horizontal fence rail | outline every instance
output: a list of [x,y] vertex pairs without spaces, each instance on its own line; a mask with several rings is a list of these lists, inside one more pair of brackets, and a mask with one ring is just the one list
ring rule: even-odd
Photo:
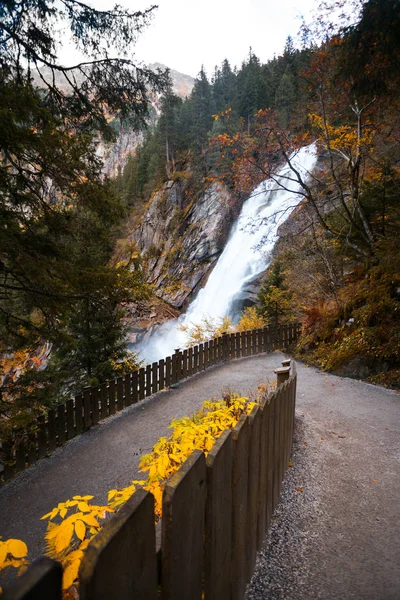
[[177,349],[173,355],[160,360],[129,374],[96,386],[85,388],[82,393],[49,411],[46,416],[39,417],[23,430],[16,430],[11,438],[1,443],[0,460],[4,468],[0,473],[0,486],[6,482],[19,472],[32,465],[39,459],[49,455],[58,447],[89,429],[100,421],[149,396],[179,382],[188,377],[222,362],[272,351],[278,349],[286,349],[298,339],[301,327],[298,323],[274,327],[270,326],[260,329],[223,335],[184,350]]
[[[154,515],[154,499],[151,493],[138,489],[118,513],[112,517],[90,543],[80,566],[79,591],[81,600],[157,600],[242,600],[254,569],[257,551],[261,548],[279,498],[285,471],[291,452],[295,414],[296,372],[294,362],[291,370],[287,363],[276,372],[281,383],[275,392],[263,398],[248,416],[243,415],[234,429],[222,433],[206,457],[201,451],[195,450],[165,486],[162,503],[161,542],[157,549]],[[59,563],[42,558],[32,565],[12,589],[5,593],[4,600],[61,600],[61,580]]]

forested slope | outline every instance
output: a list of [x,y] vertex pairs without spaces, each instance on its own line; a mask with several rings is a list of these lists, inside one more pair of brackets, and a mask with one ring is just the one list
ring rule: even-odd
[[[395,385],[398,377],[399,333],[398,327],[399,293],[398,221],[399,179],[399,7],[397,1],[379,2],[371,0],[363,4],[357,23],[333,29],[330,25],[331,13],[323,14],[314,32],[310,27],[303,30],[303,48],[298,50],[289,37],[283,55],[263,65],[251,50],[239,69],[232,69],[227,61],[216,67],[210,82],[202,68],[189,99],[179,100],[170,91],[164,96],[161,118],[115,182],[118,192],[128,205],[137,207],[166,181],[173,182],[190,178],[198,195],[214,183],[223,184],[230,192],[238,207],[261,179],[276,176],[279,165],[286,162],[294,182],[301,182],[303,201],[286,226],[281,228],[279,244],[259,296],[258,312],[268,321],[300,319],[305,327],[298,350],[304,358],[328,369],[340,369],[347,374]],[[316,142],[319,155],[318,168],[307,182],[302,180],[290,160],[291,152],[310,142]],[[184,250],[174,248],[174,261],[185,263],[187,257]],[[183,218],[178,229],[183,240],[189,230]]]

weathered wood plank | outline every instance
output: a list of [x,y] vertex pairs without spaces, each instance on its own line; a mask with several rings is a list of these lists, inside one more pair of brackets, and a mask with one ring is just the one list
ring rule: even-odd
[[58,446],[62,446],[65,442],[66,433],[65,430],[65,408],[63,404],[57,406],[57,419],[56,423],[57,429]]
[[166,388],[170,387],[171,383],[171,358],[169,355],[165,360],[165,386]]
[[47,557],[42,556],[33,563],[24,574],[21,575],[4,593],[3,600],[61,600],[62,594],[62,569],[61,564]]
[[115,414],[116,410],[116,381],[113,379],[109,381],[109,415],[111,415]]
[[182,379],[184,379],[187,377],[188,373],[188,351],[189,350],[185,349],[182,354]]
[[200,343],[199,346],[199,371],[200,371],[204,370],[205,366],[205,345],[204,343]]
[[269,351],[269,330],[268,326],[263,328],[263,352],[265,352]]
[[193,373],[196,374],[199,370],[199,348],[197,344],[193,349]]
[[157,392],[159,388],[158,385],[158,362],[153,362],[152,365],[152,383],[151,388],[152,394],[158,393]]
[[267,496],[267,509],[266,513],[267,523],[267,529],[271,521],[273,512],[275,508],[275,475],[276,471],[275,458],[275,454],[276,422],[276,411],[275,394],[273,393],[270,397],[269,429],[268,448],[268,473]]
[[234,357],[235,358],[239,358],[241,355],[241,336],[240,332],[237,332],[235,335]]
[[139,400],[143,400],[145,397],[145,368],[140,368],[139,371]]
[[138,402],[139,396],[139,371],[134,371],[131,375],[131,384],[132,390],[131,403],[134,404]]
[[146,397],[150,396],[152,392],[151,391],[151,378],[152,368],[150,364],[148,364],[145,369],[145,374],[146,372],[145,379],[145,391]]
[[204,596],[205,600],[230,598],[231,572],[232,499],[232,480],[233,446],[231,431],[224,431],[208,454],[206,461],[207,471],[207,493],[205,519],[205,545],[204,568]]
[[190,376],[192,375],[194,371],[193,364],[193,347],[190,347],[188,350],[188,360],[187,375]]
[[91,388],[85,388],[83,394],[83,420],[84,430],[86,430],[90,428],[92,422],[91,419]]
[[148,492],[139,488],[112,519],[105,523],[102,529],[93,539],[85,552],[81,565],[79,575],[81,600],[129,600],[134,598],[146,600],[155,600],[157,593],[157,567],[155,541],[154,512],[154,497]]
[[261,416],[260,429],[260,464],[258,490],[257,513],[257,551],[261,548],[267,529],[266,524],[268,473],[268,460],[269,412],[270,408],[268,398],[265,394],[260,403]]
[[232,533],[231,596],[231,600],[242,600],[244,595],[246,584],[246,545],[247,541],[248,507],[247,497],[248,483],[248,460],[249,438],[249,424],[247,416],[242,415],[232,432],[233,444],[232,496]]
[[108,413],[108,383],[104,383],[100,385],[100,414],[99,416],[101,420],[107,417]]
[[75,397],[75,414],[76,434],[79,435],[83,430],[83,396],[80,394]]
[[91,389],[91,409],[92,421],[92,425],[94,425],[98,424],[99,420],[99,402],[100,398],[99,387],[96,386]]
[[161,359],[158,364],[158,375],[159,389],[162,390],[165,388],[165,360]]
[[177,368],[178,354],[176,350],[172,356],[172,363],[171,380],[171,384],[174,385],[178,380]]
[[204,352],[203,365],[203,369],[206,370],[210,365],[210,359],[209,342],[207,341],[203,343]]
[[241,338],[241,346],[240,357],[245,357],[246,355],[246,334],[245,332],[241,332],[240,334]]
[[72,399],[68,399],[65,404],[66,410],[66,424],[67,436],[67,440],[69,440],[75,437],[76,433],[75,434],[74,412],[74,403]]
[[203,549],[206,487],[206,469],[205,458],[202,452],[196,450],[166,484],[163,495],[162,542],[162,600],[202,600]]
[[116,400],[116,409],[118,412],[124,409],[124,378],[119,376],[116,380],[117,399]]
[[259,486],[260,468],[260,430],[262,413],[258,404],[252,410],[248,418],[249,422],[249,442],[248,465],[248,517],[246,553],[246,566],[247,572],[246,581],[250,581],[254,568],[257,549],[257,533],[258,511]]
[[250,333],[251,337],[251,355],[255,355],[257,352],[257,332],[256,330],[252,330]]
[[131,373],[124,375],[124,405],[127,407],[131,405],[132,403],[132,373]]

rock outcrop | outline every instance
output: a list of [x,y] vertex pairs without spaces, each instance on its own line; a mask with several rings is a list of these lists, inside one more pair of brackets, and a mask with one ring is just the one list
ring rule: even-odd
[[237,199],[233,197],[224,185],[213,183],[203,191],[195,193],[189,174],[185,172],[180,180],[169,180],[155,193],[138,229],[133,233],[132,238],[142,255],[148,282],[152,285],[157,296],[178,310],[184,309],[197,291],[202,286],[225,245],[237,208]]

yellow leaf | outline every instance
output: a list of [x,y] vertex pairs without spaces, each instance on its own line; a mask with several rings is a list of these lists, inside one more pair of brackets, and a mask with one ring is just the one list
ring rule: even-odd
[[28,549],[26,544],[22,541],[17,539],[10,539],[6,541],[7,545],[8,551],[12,554],[14,558],[21,558],[25,557],[28,553]]
[[87,525],[95,527],[99,527],[99,524],[97,520],[90,514],[84,514],[81,519],[82,519]]
[[4,565],[8,552],[7,544],[2,542],[0,542],[0,569],[2,569]]
[[66,515],[68,509],[66,508],[62,508],[60,511],[60,516],[63,520]]
[[108,492],[108,501],[112,500],[118,493],[118,490],[114,489]]
[[77,520],[75,523],[75,532],[77,536],[82,542],[85,537],[86,529],[86,528],[85,524],[80,520]]
[[95,497],[92,495],[85,495],[87,496],[83,496],[82,499],[82,500],[87,501],[92,499]]
[[81,560],[80,559],[76,559],[68,565],[64,571],[63,576],[63,580],[62,584],[63,590],[65,590],[72,586],[72,585],[78,576],[79,568]]
[[70,521],[66,521],[60,526],[60,530],[55,540],[55,549],[58,554],[62,553],[63,551],[67,549],[69,545],[74,532],[74,526]]
[[79,502],[78,507],[79,510],[83,512],[90,512],[91,510],[91,509],[87,503],[83,501],[81,502]]
[[53,519],[58,513],[58,509],[57,507],[52,510],[52,511],[41,517],[41,520],[43,520],[47,518]]

